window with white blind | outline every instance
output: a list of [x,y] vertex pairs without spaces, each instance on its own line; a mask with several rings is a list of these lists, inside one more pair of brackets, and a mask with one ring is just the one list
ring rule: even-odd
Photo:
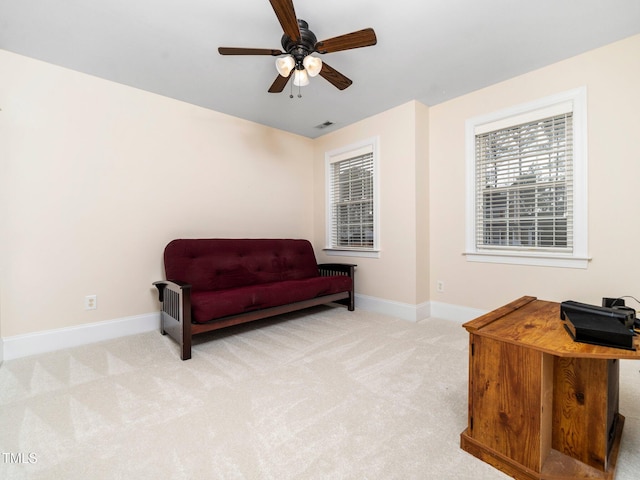
[[583,88],[467,122],[468,211],[467,216],[467,256],[469,260],[481,261],[585,268],[587,263],[586,238],[586,150],[585,113],[586,93]]
[[378,248],[377,221],[377,172],[376,151],[377,139],[374,138],[325,154],[327,189],[327,253],[348,255],[377,255]]

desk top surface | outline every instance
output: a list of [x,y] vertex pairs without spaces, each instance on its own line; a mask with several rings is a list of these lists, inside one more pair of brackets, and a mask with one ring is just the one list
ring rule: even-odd
[[640,359],[640,335],[636,335],[633,340],[635,351],[618,348],[587,344],[574,341],[564,327],[563,322],[560,318],[560,303],[538,300],[534,297],[526,296],[475,319],[463,325],[469,333],[493,338],[506,342],[525,346],[561,357],[601,358],[606,359]]

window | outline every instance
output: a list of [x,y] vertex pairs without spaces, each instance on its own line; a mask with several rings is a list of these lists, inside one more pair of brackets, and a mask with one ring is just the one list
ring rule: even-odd
[[327,253],[332,254],[376,256],[378,251],[377,218],[377,139],[375,138],[325,154],[327,189]]
[[586,132],[586,89],[579,89],[503,112],[467,121],[467,167],[468,171],[467,258],[472,261],[478,261],[586,268]]

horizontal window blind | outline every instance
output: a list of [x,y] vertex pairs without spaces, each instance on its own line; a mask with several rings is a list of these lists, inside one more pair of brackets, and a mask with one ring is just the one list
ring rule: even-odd
[[571,111],[475,135],[476,179],[476,237],[475,241],[477,250],[521,250],[545,252],[573,252],[573,117]]
[[331,222],[330,243],[333,248],[374,248],[374,174],[373,152],[368,152],[330,163],[330,188]]

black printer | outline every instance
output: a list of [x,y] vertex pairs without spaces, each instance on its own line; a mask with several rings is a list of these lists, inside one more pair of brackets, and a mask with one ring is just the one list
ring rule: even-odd
[[[634,350],[633,344],[634,332],[634,325],[637,321],[635,309],[624,306],[624,300],[614,299],[614,306],[598,306],[572,301],[561,302],[560,315],[564,323],[564,327],[574,341],[604,346]],[[603,304],[610,300],[605,298]]]

